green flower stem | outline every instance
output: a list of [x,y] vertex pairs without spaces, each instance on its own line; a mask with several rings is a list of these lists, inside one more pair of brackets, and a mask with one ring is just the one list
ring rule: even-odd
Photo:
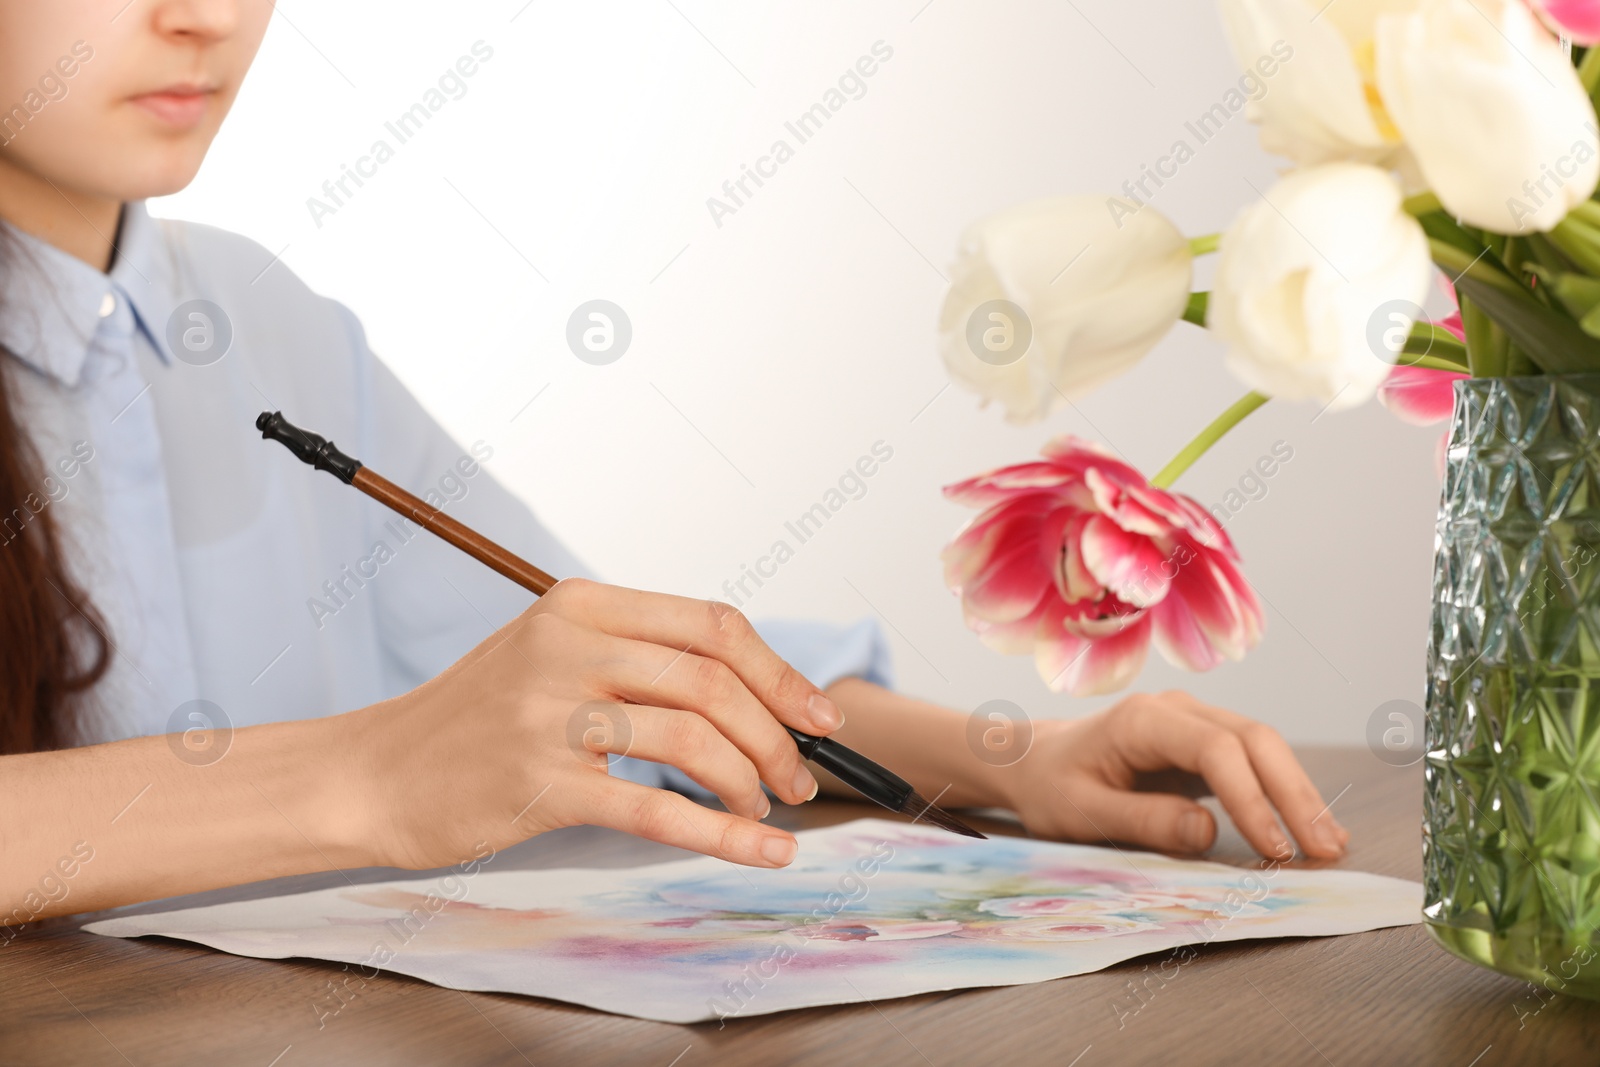
[[1593,97],[1600,84],[1600,48],[1591,47],[1585,54],[1577,69],[1578,77],[1588,94]]
[[1190,294],[1185,310],[1181,316],[1183,320],[1204,328],[1208,311],[1209,299],[1209,292],[1202,291]]
[[1442,205],[1436,194],[1430,191],[1426,191],[1407,198],[1402,201],[1402,209],[1414,217],[1419,217],[1433,212],[1442,210]]
[[[1529,279],[1527,267],[1537,263],[1531,244],[1525,237],[1506,235],[1501,255],[1504,266],[1513,276],[1531,289],[1536,300],[1545,305],[1553,308],[1558,307],[1546,290],[1535,287]],[[1522,376],[1536,372],[1536,364],[1520,346],[1508,336],[1501,373],[1508,376]]]
[[1548,233],[1549,240],[1580,267],[1591,274],[1600,274],[1600,231],[1586,222],[1581,216],[1573,212]]
[[1573,206],[1568,213],[1586,224],[1591,228],[1600,227],[1600,205],[1592,200],[1587,200]]
[[1585,200],[1581,203],[1575,203],[1568,212],[1580,222],[1587,222],[1590,230],[1600,226],[1600,203],[1596,203],[1592,200]]
[[1513,344],[1509,346],[1505,373],[1506,377],[1520,377],[1534,375],[1540,373],[1538,366],[1522,349]]
[[1463,294],[1457,294],[1472,372],[1475,377],[1491,377],[1504,375],[1504,349],[1501,333],[1492,320],[1476,302]]
[[1216,442],[1230,430],[1269,399],[1266,395],[1253,391],[1244,395],[1209,424],[1165,466],[1149,480],[1150,485],[1163,489],[1167,488]]
[[1189,239],[1188,245],[1191,256],[1198,256],[1216,252],[1220,245],[1221,233],[1213,233]]

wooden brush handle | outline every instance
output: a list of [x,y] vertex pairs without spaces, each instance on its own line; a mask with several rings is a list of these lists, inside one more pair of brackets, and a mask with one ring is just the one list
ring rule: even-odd
[[280,412],[262,412],[254,423],[265,439],[278,441],[299,459],[344,481],[525,588],[541,596],[557,583],[555,578],[364,466],[361,462],[340,451],[331,440],[291,424]]
[[541,596],[556,584],[557,579],[364,466],[354,472],[350,484],[511,580]]

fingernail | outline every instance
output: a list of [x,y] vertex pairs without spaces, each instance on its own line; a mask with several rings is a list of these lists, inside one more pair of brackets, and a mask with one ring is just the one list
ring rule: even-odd
[[784,866],[793,861],[797,851],[797,842],[793,838],[771,835],[763,837],[760,847],[760,853],[765,860],[776,866]]
[[766,818],[771,812],[771,802],[763,792],[760,796],[760,808],[759,813],[756,817],[758,821]]
[[1322,825],[1317,828],[1317,835],[1325,850],[1331,855],[1341,855],[1344,851],[1344,842],[1335,827],[1331,825]]
[[811,800],[816,796],[819,789],[818,782],[808,770],[803,766],[797,769],[792,785],[793,793],[803,798],[802,802]]
[[1194,852],[1204,851],[1209,842],[1208,818],[1202,812],[1192,811],[1181,816],[1179,827],[1179,834],[1182,842],[1187,849]]
[[820,692],[815,692],[810,697],[807,705],[808,715],[815,726],[824,732],[831,732],[843,725],[844,717],[837,705],[829,698]]

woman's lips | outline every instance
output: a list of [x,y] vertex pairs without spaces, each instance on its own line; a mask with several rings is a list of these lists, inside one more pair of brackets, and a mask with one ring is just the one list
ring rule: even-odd
[[203,118],[213,90],[188,87],[175,87],[133,97],[131,101],[171,126],[183,129],[192,128]]

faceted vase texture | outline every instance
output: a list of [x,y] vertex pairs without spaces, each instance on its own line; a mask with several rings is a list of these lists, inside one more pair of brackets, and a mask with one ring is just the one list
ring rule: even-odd
[[1600,720],[1600,375],[1459,380],[1438,522],[1428,663],[1424,817],[1425,918],[1432,935],[1450,951],[1483,966],[1538,983],[1553,991],[1600,1000]]

